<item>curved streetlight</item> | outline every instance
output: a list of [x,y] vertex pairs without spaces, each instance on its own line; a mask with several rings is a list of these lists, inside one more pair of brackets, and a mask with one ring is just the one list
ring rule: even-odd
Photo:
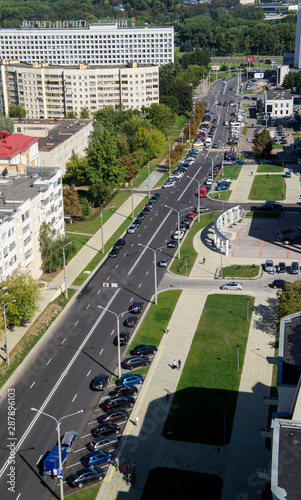
[[30,410],[38,413],[48,417],[56,421],[57,427],[58,448],[59,460],[59,466],[58,477],[60,481],[60,499],[62,500],[64,499],[63,484],[63,472],[62,467],[61,446],[60,429],[61,421],[64,419],[78,414],[83,413],[83,410],[80,410],[74,413],[64,416],[57,420],[55,417],[35,408],[31,407]]
[[152,250],[154,255],[154,262],[153,260],[154,266],[154,274],[155,292],[155,305],[157,305],[157,269],[156,260],[157,262],[156,253],[157,251],[162,249],[163,248],[167,247],[167,245],[165,245],[156,249],[153,249],[152,247],[139,243],[138,244],[138,245],[150,250]]
[[[178,235],[179,237],[180,229],[180,214],[183,210],[184,211],[194,208],[192,207],[187,207],[180,210],[178,210],[165,204],[164,206],[172,211],[173,211],[177,212],[178,218]],[[180,259],[180,245],[181,241],[178,236],[178,259]]]
[[8,342],[7,337],[7,333],[6,314],[6,307],[11,304],[17,301],[15,299],[5,304],[2,304],[4,317],[4,322],[5,336],[5,340],[6,358],[6,363],[9,367],[10,366],[9,353]]
[[72,243],[72,240],[65,245],[63,247],[63,263],[64,275],[65,293],[65,298],[68,299],[67,281],[66,270],[65,254],[65,250],[64,250],[68,245]]
[[101,227],[101,231],[102,247],[102,252],[104,255],[104,245],[103,228],[103,220],[102,215],[103,211],[107,209],[112,209],[116,207],[114,206],[109,206],[111,207],[107,207],[103,208],[103,209],[100,213]]
[[198,222],[200,222],[200,186],[203,181],[203,180],[200,181],[196,179],[189,176],[186,177],[188,178],[196,182],[197,182],[198,186]]
[[109,312],[115,316],[116,317],[117,327],[117,343],[118,363],[118,378],[122,377],[121,376],[121,362],[120,343],[120,323],[119,325],[120,320],[120,316],[121,316],[126,313],[128,313],[128,310],[120,313],[118,314],[113,311],[102,306],[98,305],[97,307],[104,310],[105,312]]

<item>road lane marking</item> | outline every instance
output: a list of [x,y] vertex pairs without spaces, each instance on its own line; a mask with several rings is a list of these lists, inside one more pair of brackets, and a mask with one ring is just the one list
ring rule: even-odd
[[102,349],[99,354],[100,355],[101,355],[104,349]]
[[65,343],[64,342],[66,341],[66,339],[65,337],[61,343],[61,345]]
[[30,390],[35,384],[35,380],[30,387]]
[[76,326],[77,325],[79,321],[77,320],[75,324],[73,325]]
[[115,329],[113,329],[110,335],[112,336],[115,331]]
[[90,306],[90,305],[89,303],[86,308],[87,310]]
[[73,397],[72,402],[74,402],[77,396],[77,394]]
[[73,467],[77,465],[80,465],[81,463],[82,462],[78,462],[76,463],[65,467],[65,469]]
[[52,358],[50,358],[46,364],[47,365],[51,362]]
[[91,371],[90,369],[86,376],[88,377],[90,375]]
[[43,455],[42,453],[36,463],[36,465],[39,463]]

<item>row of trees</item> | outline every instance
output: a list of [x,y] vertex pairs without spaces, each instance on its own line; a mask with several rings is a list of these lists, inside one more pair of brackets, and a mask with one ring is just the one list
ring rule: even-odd
[[286,89],[291,89],[295,87],[297,88],[301,88],[301,71],[295,72],[290,71],[287,75],[285,75],[283,82],[283,87]]

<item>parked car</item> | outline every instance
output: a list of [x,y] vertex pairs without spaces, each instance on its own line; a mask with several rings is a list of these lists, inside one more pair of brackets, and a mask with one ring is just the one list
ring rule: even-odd
[[288,245],[293,242],[293,240],[300,236],[301,234],[301,227],[299,226],[294,226],[292,227],[288,227],[287,229],[281,230],[278,233],[278,240],[282,242],[284,245]]
[[105,448],[110,447],[114,447],[118,445],[119,439],[113,436],[100,436],[92,441],[88,444],[88,448],[90,451],[94,451]]
[[140,344],[140,345],[135,346],[133,350],[132,349],[132,354],[138,356],[142,356],[151,354],[155,354],[157,351],[157,346],[153,345],[144,344]]
[[93,379],[90,384],[90,388],[93,390],[98,390],[102,391],[105,390],[109,382],[109,376],[105,374],[100,374]]
[[169,259],[165,258],[163,258],[158,262],[158,266],[161,267],[166,267],[166,268],[168,267]]
[[275,207],[275,208],[282,209],[282,203],[274,200],[266,200],[265,203],[265,205],[267,205]]
[[127,230],[127,233],[131,234],[135,233],[136,229],[137,229],[137,225],[133,223],[134,224],[131,224]]
[[98,419],[100,423],[105,422],[113,422],[117,421],[120,422],[128,420],[129,416],[129,412],[126,410],[110,410],[105,413],[101,415]]
[[110,258],[114,258],[117,257],[117,256],[120,251],[120,247],[113,247],[109,253],[110,254],[108,254]]
[[187,218],[192,219],[192,221],[195,217],[195,213],[194,212],[190,212],[187,214]]
[[66,481],[69,486],[74,487],[82,488],[84,486],[93,482],[99,481],[103,480],[106,474],[104,470],[100,467],[88,468],[84,468],[77,471],[66,478]]
[[171,239],[167,245],[167,247],[172,248],[176,248],[178,243],[177,240],[173,239]]
[[229,188],[229,186],[221,184],[221,185],[216,186],[215,190],[217,191],[221,191],[228,190]]
[[285,262],[279,262],[278,269],[278,273],[282,273],[286,272],[286,266]]
[[136,301],[129,307],[129,311],[132,313],[138,314],[142,312],[144,306],[144,302],[140,301]]
[[121,395],[124,396],[136,396],[138,392],[138,390],[136,386],[135,385],[131,386],[127,385],[116,386],[112,391],[109,392],[110,397],[111,396]]
[[131,316],[127,318],[124,322],[124,326],[133,328],[134,327],[135,327],[138,322],[139,321],[137,317]]
[[91,452],[84,456],[81,460],[83,464],[87,467],[91,467],[99,465],[103,463],[107,463],[111,462],[111,453],[107,451],[97,450]]
[[211,209],[202,205],[198,206],[200,207],[195,207],[195,212],[198,213],[205,213],[210,211]]
[[285,171],[284,177],[287,178],[291,178],[291,171],[287,170],[289,171]]
[[144,378],[142,375],[138,374],[128,374],[130,373],[122,375],[117,381],[116,384],[118,386],[128,385],[126,386],[132,386],[137,384],[141,384],[144,382]]
[[106,400],[101,403],[101,407],[105,409],[105,411],[107,411],[113,409],[127,408],[131,408],[134,406],[135,400],[132,396],[128,396],[128,397],[120,395],[118,395],[106,399]]
[[173,236],[173,239],[178,240],[179,240],[183,239],[184,235],[184,233],[185,232],[176,230]]
[[124,369],[132,370],[133,369],[138,367],[147,366],[150,364],[150,360],[148,357],[134,356],[129,356],[124,359],[121,364]]
[[236,160],[236,164],[239,165],[244,165],[247,163],[244,161],[240,160]]
[[290,268],[290,273],[293,274],[298,274],[299,270],[299,267],[298,262],[294,261],[296,262],[292,262]]
[[[131,336],[130,332],[121,332],[119,336],[120,344],[120,346],[126,346]],[[113,344],[117,346],[118,344],[118,336],[115,336],[113,343]]]
[[111,435],[113,434],[118,435],[120,434],[120,429],[118,425],[114,423],[109,422],[105,422],[100,424],[96,427],[91,429],[91,434],[95,437]]
[[290,282],[281,279],[277,279],[273,281],[270,286],[273,288],[279,288],[283,289],[287,283],[289,283]]
[[123,238],[119,238],[121,239],[118,239],[116,243],[115,242],[114,247],[118,248],[122,248],[126,243],[126,240]]
[[273,273],[274,271],[274,265],[272,260],[271,259],[267,259],[265,263],[265,271],[269,273]]
[[242,290],[242,283],[238,282],[231,282],[226,284],[225,284],[220,287],[221,290]]

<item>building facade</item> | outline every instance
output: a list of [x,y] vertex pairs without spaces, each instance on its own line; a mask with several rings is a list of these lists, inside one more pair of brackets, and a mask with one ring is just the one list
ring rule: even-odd
[[296,31],[295,46],[294,63],[294,67],[300,69],[301,67],[301,3],[299,3],[298,6],[297,22]]
[[0,134],[0,166],[5,165],[12,164],[16,166],[16,171],[18,171],[18,166],[35,166],[39,166],[39,152],[38,145],[39,139],[36,137],[32,137],[21,134],[14,134],[10,135],[8,132],[3,130]]
[[60,236],[64,233],[64,219],[62,185],[61,173],[60,169],[54,169],[35,167],[25,167],[21,174],[16,175],[16,170],[8,165],[4,167],[5,174],[0,177],[0,243],[0,280],[4,279],[20,266],[21,271],[31,274],[35,280],[42,274],[42,264],[39,241],[40,227],[43,222],[50,223]]
[[92,67],[82,64],[76,67],[64,66],[50,66],[46,63],[35,63],[30,65],[13,61],[2,60],[0,64],[0,111],[8,115],[10,105],[20,105],[25,108],[27,118],[34,119],[63,119],[69,111],[79,112],[85,107],[92,113],[107,106],[123,105],[124,109],[147,107],[154,103],[159,104],[159,65],[139,65],[135,63],[130,63],[126,66],[114,66]]
[[264,95],[265,113],[275,117],[290,117],[293,113],[293,98],[289,90],[280,91],[265,91]]
[[65,174],[66,164],[73,155],[85,156],[91,132],[93,128],[91,119],[80,119],[52,120],[14,119],[14,130],[18,133],[40,138],[38,145],[40,166],[45,167],[60,167],[63,177]]
[[47,62],[60,65],[76,65],[82,63],[93,65],[123,65],[133,61],[142,64],[164,65],[174,61],[174,27],[127,27],[126,22],[108,21],[99,21],[95,23],[86,25],[85,21],[44,22],[34,21],[29,22],[25,21],[20,29],[0,29],[0,59],[17,59],[23,62],[31,63],[36,62]]

